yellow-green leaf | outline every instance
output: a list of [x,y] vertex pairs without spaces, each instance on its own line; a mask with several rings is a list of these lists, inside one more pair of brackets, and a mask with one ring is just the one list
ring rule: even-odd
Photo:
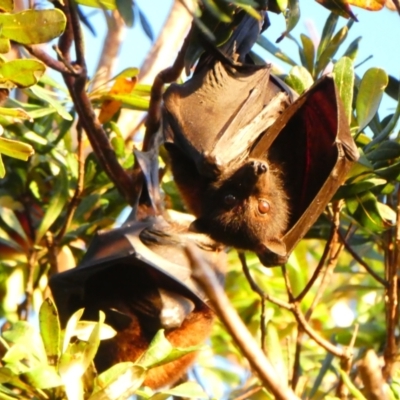
[[13,140],[0,137],[0,153],[4,154],[11,157],[26,161],[34,152],[34,151],[31,145],[21,142]]
[[4,88],[11,89],[15,87],[24,88],[31,86],[37,83],[40,78],[44,73],[46,68],[42,62],[36,60],[30,59],[16,59],[0,65],[0,87]]
[[0,0],[0,11],[3,12],[12,12],[14,9],[14,1],[12,0]]
[[1,36],[3,38],[7,38],[22,44],[35,44],[48,42],[62,34],[65,29],[66,23],[66,17],[59,9],[50,9],[48,10],[29,10],[13,14],[0,14]]

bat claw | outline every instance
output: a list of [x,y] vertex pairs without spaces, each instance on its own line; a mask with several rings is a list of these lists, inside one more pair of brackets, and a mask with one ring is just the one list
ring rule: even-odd
[[268,165],[266,162],[258,160],[253,160],[251,161],[250,162],[250,166],[253,168],[256,175],[260,175],[265,174],[268,170]]

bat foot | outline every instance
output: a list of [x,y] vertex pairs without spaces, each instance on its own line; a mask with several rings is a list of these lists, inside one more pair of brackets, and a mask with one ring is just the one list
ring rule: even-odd
[[256,175],[260,175],[264,174],[268,172],[268,165],[265,161],[255,160],[251,160],[249,164],[253,169]]

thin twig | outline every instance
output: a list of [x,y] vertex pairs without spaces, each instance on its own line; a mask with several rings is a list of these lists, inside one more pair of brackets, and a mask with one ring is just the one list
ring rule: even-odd
[[87,72],[83,49],[83,42],[78,15],[75,7],[66,0],[63,5],[57,4],[67,16],[67,27],[65,32],[59,42],[59,47],[65,60],[70,61],[71,36],[74,41],[76,52],[77,64],[80,68],[80,75],[75,77],[68,74],[62,74],[75,106],[82,126],[86,133],[93,149],[102,167],[113,182],[119,191],[125,198],[130,205],[135,205],[140,193],[135,188],[132,177],[123,168],[119,163],[115,153],[102,126],[98,120],[86,91]]
[[264,387],[260,386],[255,386],[257,387],[253,387],[247,390],[246,392],[239,396],[234,398],[233,400],[244,400],[248,399],[251,395],[255,395],[254,394],[259,392]]
[[249,283],[252,290],[260,296],[261,300],[261,305],[260,326],[261,336],[260,341],[262,350],[265,354],[266,348],[265,350],[266,327],[266,311],[265,313],[266,305],[266,299],[265,292],[257,285],[252,276],[249,269],[247,264],[245,254],[239,250],[238,255],[242,265],[242,268],[247,280]]
[[73,197],[69,203],[66,216],[64,220],[64,224],[57,235],[55,239],[57,244],[61,241],[65,234],[73,218],[75,212],[81,200],[81,195],[83,190],[84,182],[84,162],[83,155],[82,132],[82,126],[78,121],[77,130],[77,143],[78,141],[77,150],[78,174],[76,188]]
[[261,350],[258,345],[229,301],[223,289],[220,285],[214,273],[208,264],[199,254],[197,249],[193,246],[187,245],[187,253],[192,266],[193,276],[198,282],[208,297],[214,309],[241,351],[257,374],[265,387],[272,392],[276,399],[280,400],[289,399],[299,399],[281,378],[277,374],[274,368],[269,360]]
[[32,55],[44,63],[48,67],[63,74],[69,74],[76,75],[75,69],[70,69],[61,61],[57,60],[53,58],[39,46],[35,46],[25,45],[26,50]]
[[335,230],[335,228],[333,224],[332,224],[329,237],[325,245],[324,251],[314,272],[312,276],[302,291],[294,300],[300,302],[307,294],[314,284],[315,282],[318,278],[323,268],[328,257]]
[[356,261],[371,275],[374,279],[385,287],[389,286],[388,285],[388,282],[383,278],[378,275],[353,249],[348,242],[344,237],[341,231],[339,231],[339,234],[340,238],[346,249],[354,259]]
[[155,135],[159,129],[161,121],[161,104],[163,92],[163,88],[166,83],[169,83],[177,80],[182,72],[184,67],[184,59],[186,51],[189,45],[190,32],[186,37],[174,63],[172,66],[160,72],[155,79],[151,91],[150,103],[146,123],[146,130],[143,142],[143,151],[147,151],[152,147],[152,143]]
[[[354,345],[355,343],[359,328],[359,324],[356,324],[349,344],[346,348],[346,351],[342,357],[341,356],[340,365],[341,368],[348,376],[350,372]],[[348,389],[344,382],[342,378],[340,378],[339,381],[336,392],[336,395],[342,400],[346,400],[348,397]]]
[[387,233],[390,234],[390,239],[389,246],[385,247],[389,249],[393,247],[393,253],[386,256],[386,278],[388,282],[388,285],[385,292],[386,314],[386,347],[384,353],[385,364],[383,370],[384,378],[387,380],[392,377],[393,367],[396,361],[398,349],[396,339],[396,332],[399,323],[398,282],[398,273],[400,258],[400,189],[397,190],[396,209],[397,216],[395,229]]

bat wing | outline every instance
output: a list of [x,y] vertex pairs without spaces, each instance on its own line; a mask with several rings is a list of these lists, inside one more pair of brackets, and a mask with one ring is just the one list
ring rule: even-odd
[[291,214],[289,226],[283,238],[287,251],[287,256],[279,256],[273,253],[265,254],[258,254],[264,265],[275,265],[284,263],[295,246],[306,233],[322,212],[338,188],[342,183],[351,165],[359,156],[356,146],[352,138],[344,109],[332,77],[326,76],[320,80],[311,88],[290,105],[263,136],[251,152],[250,157],[260,157],[268,151],[275,155],[284,171],[283,179],[290,200]]
[[[151,282],[145,299],[133,292],[131,306],[140,307],[144,314],[153,314],[152,307],[158,310],[162,320],[164,308],[170,309],[174,299],[173,293],[176,293],[175,299],[179,316],[183,320],[191,310],[190,304],[179,299],[185,298],[198,305],[204,304],[207,300],[204,294],[191,277],[191,269],[184,250],[184,245],[179,236],[170,236],[164,233],[164,237],[169,237],[168,245],[159,241],[152,231],[157,225],[160,219],[153,218],[145,221],[129,223],[125,226],[106,232],[97,233],[94,238],[80,264],[75,268],[53,276],[50,281],[50,286],[62,320],[64,323],[75,310],[85,306],[85,297],[89,287],[94,281],[96,286],[93,290],[99,292],[96,296],[101,300],[111,290],[116,290],[116,297],[126,289],[129,297],[129,285],[132,285],[132,292],[141,291],[141,286],[134,286],[135,282],[139,279]],[[146,244],[141,240],[141,236],[146,231],[148,236]],[[155,241],[153,252],[149,237]],[[176,323],[165,319],[167,325]],[[115,307],[117,312],[125,312]]]
[[[261,134],[277,117],[288,105],[290,96],[282,85],[276,79],[270,79],[270,72],[269,67],[243,66],[238,70],[217,60],[211,69],[203,69],[182,85],[173,84],[169,87],[164,95],[164,108],[163,113],[164,133],[166,145],[175,145],[189,158],[194,161],[199,172],[203,174],[217,166],[221,171],[226,165],[239,164],[248,156],[251,147]],[[255,129],[254,119],[262,120]]]

